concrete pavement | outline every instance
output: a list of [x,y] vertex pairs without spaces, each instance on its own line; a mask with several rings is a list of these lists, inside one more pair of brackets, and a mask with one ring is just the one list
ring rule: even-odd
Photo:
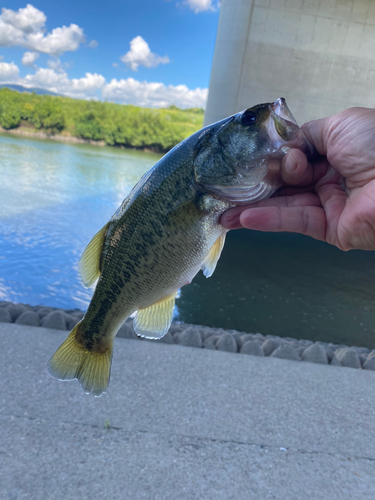
[[58,500],[107,498],[116,499],[203,499],[352,500],[375,499],[375,372],[266,358],[127,339],[116,339],[111,382],[107,392],[100,399],[85,395],[77,382],[57,382],[45,373],[46,362],[66,336],[67,332],[2,323],[0,327],[0,499],[39,499]]

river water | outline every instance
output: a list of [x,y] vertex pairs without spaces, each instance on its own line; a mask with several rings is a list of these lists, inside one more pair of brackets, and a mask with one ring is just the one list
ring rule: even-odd
[[[77,272],[77,264],[83,250],[92,237],[108,220],[137,181],[158,159],[159,155],[105,147],[67,144],[0,135],[0,300],[67,308],[86,308],[93,292],[81,286]],[[242,230],[229,233],[226,245],[214,275],[208,280],[200,273],[190,285],[182,288],[175,313],[177,320],[244,331],[364,346],[375,348],[375,252],[355,251],[344,253],[326,244],[298,235],[261,233]]]

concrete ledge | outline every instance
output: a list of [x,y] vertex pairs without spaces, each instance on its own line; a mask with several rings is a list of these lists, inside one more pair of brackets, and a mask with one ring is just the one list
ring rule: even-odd
[[0,325],[0,375],[3,389],[0,396],[0,416],[2,432],[0,455],[0,481],[3,498],[20,499],[66,499],[107,497],[117,499],[191,499],[288,499],[373,499],[375,488],[375,372],[296,362],[274,358],[261,358],[180,346],[120,339],[116,340],[111,381],[107,394],[98,399],[85,395],[76,382],[63,383],[50,378],[45,371],[46,362],[66,336],[66,332],[6,323]]
[[[305,361],[336,366],[342,366],[360,369],[361,368],[375,371],[375,349],[370,352],[370,348],[334,344],[325,342],[314,342],[310,340],[242,332],[198,325],[191,325],[183,323],[172,323],[167,333],[159,342],[215,350],[262,356],[268,356],[299,361]],[[43,306],[32,306],[25,304],[17,304],[0,300],[0,323],[13,323],[29,326],[42,326],[46,328],[70,331],[83,317],[85,313],[79,309],[67,310]],[[134,331],[132,318],[128,318],[117,332],[117,338],[124,338],[143,340]]]

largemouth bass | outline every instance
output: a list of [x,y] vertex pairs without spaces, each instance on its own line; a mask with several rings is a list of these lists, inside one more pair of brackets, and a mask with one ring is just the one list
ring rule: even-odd
[[170,327],[176,295],[179,288],[190,283],[200,269],[208,277],[213,274],[225,242],[226,230],[218,222],[223,212],[236,205],[260,200],[270,196],[283,184],[279,173],[280,161],[290,147],[297,147],[309,153],[309,146],[282,98],[272,103],[260,104],[202,129],[179,144],[169,152],[139,181],[111,219],[93,238],[82,255],[79,266],[82,282],[88,288],[98,279],[94,294],[84,318],[73,328],[67,339],[58,349],[49,362],[48,371],[52,376],[61,380],[78,379],[85,392],[98,396],[104,392],[109,382],[114,337],[123,322],[137,310],[133,328],[139,336],[155,339],[163,337]]

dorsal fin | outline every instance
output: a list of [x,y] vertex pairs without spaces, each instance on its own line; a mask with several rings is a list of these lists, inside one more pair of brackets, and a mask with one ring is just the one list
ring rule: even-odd
[[167,332],[173,319],[173,310],[175,303],[175,299],[177,291],[161,300],[148,307],[143,309],[139,309],[135,318],[133,325],[137,335],[143,337],[151,339],[161,339]]
[[225,241],[226,233],[223,233],[216,241],[210,250],[207,256],[204,260],[201,267],[206,278],[211,277],[216,267],[218,261],[220,257]]
[[109,223],[107,223],[101,230],[97,232],[85,249],[80,259],[78,266],[79,272],[83,285],[88,288],[99,278],[101,271],[100,259]]

